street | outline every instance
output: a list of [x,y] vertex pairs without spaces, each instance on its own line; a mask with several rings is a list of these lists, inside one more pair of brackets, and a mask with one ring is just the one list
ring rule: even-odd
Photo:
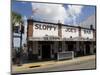
[[[95,61],[96,60],[90,60],[88,61],[87,61],[79,63],[68,65],[65,63],[66,64],[54,65],[55,66],[52,65],[47,67],[41,68],[32,68],[28,70],[24,71],[17,72],[20,73],[32,73],[41,72],[45,72],[58,71],[62,71],[67,70],[65,71],[71,70],[75,70],[88,69],[95,69],[96,68]],[[51,66],[52,66],[52,67],[51,68]]]

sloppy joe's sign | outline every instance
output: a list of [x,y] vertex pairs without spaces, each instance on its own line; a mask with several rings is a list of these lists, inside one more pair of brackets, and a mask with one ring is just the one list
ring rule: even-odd
[[[43,23],[39,23],[35,22],[34,24],[33,22],[33,37],[43,37],[47,35],[50,36],[58,37],[58,25],[50,24]],[[60,27],[63,28],[61,30],[62,34],[62,38],[67,38],[74,37],[72,38],[76,37],[79,37],[79,29],[74,27],[64,26]],[[92,31],[88,31],[83,29],[81,29],[81,36],[85,38],[89,37],[87,38],[93,38],[93,32]],[[87,35],[87,33],[88,33],[88,34]]]

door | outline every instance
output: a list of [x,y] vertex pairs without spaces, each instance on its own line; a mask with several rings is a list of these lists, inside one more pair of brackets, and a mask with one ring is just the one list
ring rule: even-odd
[[49,59],[50,57],[50,49],[51,51],[50,45],[42,45],[42,59]]
[[90,46],[88,45],[86,45],[86,53],[87,55],[90,54]]

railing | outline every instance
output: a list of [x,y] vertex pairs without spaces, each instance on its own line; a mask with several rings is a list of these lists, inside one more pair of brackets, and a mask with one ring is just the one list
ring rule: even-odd
[[64,52],[61,52],[57,53],[57,60],[59,61],[60,60],[69,59],[73,59],[74,57],[74,51],[68,51]]

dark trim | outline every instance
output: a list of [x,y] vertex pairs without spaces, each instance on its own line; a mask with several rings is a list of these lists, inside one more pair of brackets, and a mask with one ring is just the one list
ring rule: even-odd
[[29,21],[27,19],[27,42],[28,44],[28,39],[29,35],[28,37],[29,27]]
[[62,37],[62,24],[60,23],[58,23],[58,35],[61,39]]
[[77,41],[65,41],[65,44],[76,44]]
[[37,41],[39,45],[40,44],[54,44],[54,41]]

